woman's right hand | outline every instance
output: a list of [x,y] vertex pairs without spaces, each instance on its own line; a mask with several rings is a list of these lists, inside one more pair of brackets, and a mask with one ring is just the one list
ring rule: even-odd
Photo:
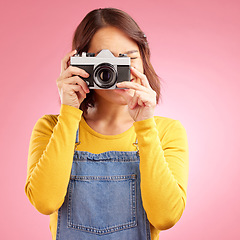
[[85,81],[80,78],[81,77],[87,78],[90,75],[85,71],[77,67],[71,66],[69,66],[70,57],[76,54],[76,50],[70,52],[62,59],[61,64],[61,72],[59,77],[56,82],[57,82],[57,85],[61,101],[62,104],[69,105],[78,108],[82,102],[86,97],[86,94],[89,93],[89,89]]

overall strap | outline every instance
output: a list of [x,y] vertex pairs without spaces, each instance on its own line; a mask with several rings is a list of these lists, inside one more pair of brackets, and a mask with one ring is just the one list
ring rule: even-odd
[[79,126],[76,133],[75,147],[75,151],[77,147],[80,143],[81,143],[79,139]]
[[136,141],[132,144],[135,148],[136,146],[137,153],[139,154],[138,141],[136,137]]

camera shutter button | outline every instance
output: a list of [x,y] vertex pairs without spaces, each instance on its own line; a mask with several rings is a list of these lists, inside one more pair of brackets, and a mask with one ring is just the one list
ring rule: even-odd
[[89,57],[95,57],[95,53],[87,53],[86,56]]
[[121,54],[120,52],[119,57],[127,57],[127,54]]

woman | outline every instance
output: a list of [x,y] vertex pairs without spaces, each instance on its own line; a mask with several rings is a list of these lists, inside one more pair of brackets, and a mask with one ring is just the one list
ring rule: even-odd
[[[133,19],[123,11],[116,9],[106,8],[91,11],[78,26],[75,32],[72,45],[73,50],[64,57],[61,64],[61,73],[57,81],[61,102],[60,115],[47,115],[39,119],[33,130],[30,142],[28,165],[28,173],[25,190],[30,201],[40,213],[50,215],[50,227],[53,239],[115,239],[129,239],[133,240],[150,239],[158,239],[159,231],[172,227],[180,218],[185,207],[188,172],[188,147],[185,129],[179,121],[163,117],[154,117],[154,110],[160,95],[160,82],[150,62],[150,53],[148,44],[145,36]],[[90,76],[83,69],[69,65],[70,57],[77,53],[87,52],[96,54],[104,49],[108,49],[117,57],[120,53],[128,55],[131,59],[131,81],[125,81],[117,84],[118,89],[105,90],[99,89],[90,90],[84,79]]]

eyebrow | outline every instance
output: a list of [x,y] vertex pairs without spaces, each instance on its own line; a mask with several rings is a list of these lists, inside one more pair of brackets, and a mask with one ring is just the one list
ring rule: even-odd
[[[126,54],[131,54],[139,51],[137,50],[130,50],[123,53]],[[104,49],[100,50],[95,54],[97,55]],[[112,51],[111,53],[114,55],[114,54]]]
[[129,54],[134,53],[139,51],[137,50],[131,50],[124,53],[125,54]]

